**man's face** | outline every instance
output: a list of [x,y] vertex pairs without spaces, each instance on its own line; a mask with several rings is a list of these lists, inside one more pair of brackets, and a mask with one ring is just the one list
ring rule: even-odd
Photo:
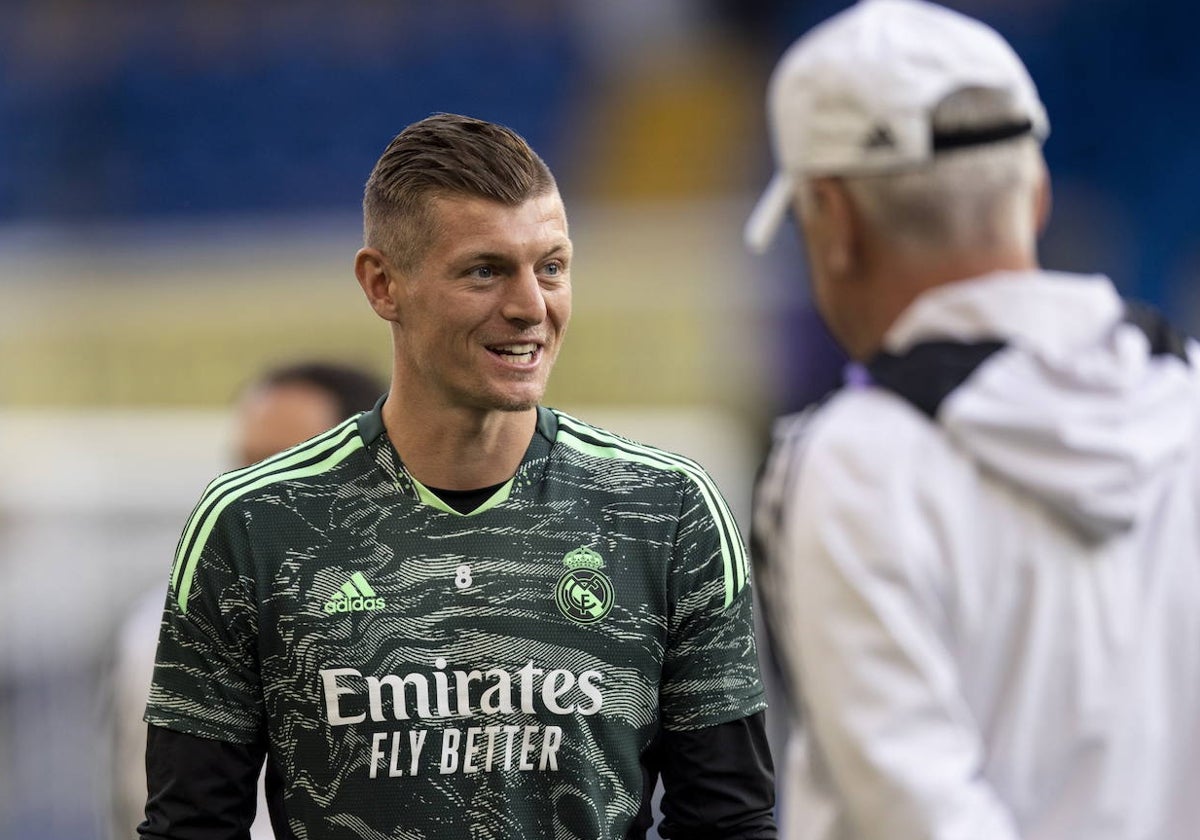
[[513,207],[478,198],[434,198],[434,236],[417,264],[392,285],[397,314],[393,325],[397,351],[396,372],[401,399],[432,408],[456,408],[482,412],[528,410],[541,400],[571,314],[570,262],[572,253],[564,207],[556,190]]
[[234,415],[234,448],[238,466],[247,466],[289,448],[333,427],[343,418],[338,416],[338,407],[331,396],[317,387],[297,382],[275,385],[251,387],[238,401]]

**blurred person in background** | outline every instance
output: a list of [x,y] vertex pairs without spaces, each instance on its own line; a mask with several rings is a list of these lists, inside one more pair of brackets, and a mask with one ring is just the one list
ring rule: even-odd
[[147,714],[149,794],[143,838],[244,838],[254,809],[254,782],[269,751],[268,800],[277,837],[645,838],[656,779],[664,778],[662,837],[774,838],[772,765],[765,737],[748,565],[736,523],[708,474],[689,459],[630,441],[539,405],[571,315],[571,246],[564,207],[551,171],[521,137],[494,123],[441,113],[406,127],[382,153],[364,195],[365,246],[356,254],[355,274],[372,308],[392,328],[392,390],[376,409],[286,453],[212,482],[179,541]]
[[327,361],[304,361],[271,369],[244,389],[235,407],[234,449],[239,467],[248,466],[302,442],[361,412],[369,411],[387,390],[387,383],[365,368]]
[[[271,368],[242,388],[233,408],[232,449],[236,465],[243,468],[304,441],[361,412],[369,410],[386,391],[386,383],[367,369],[325,360],[308,360]],[[157,587],[137,602],[119,629],[108,674],[109,690],[107,716],[111,741],[112,837],[131,838],[143,819],[147,792],[145,766],[146,724],[142,721],[153,670],[159,629],[167,592]],[[255,839],[273,837],[264,807],[251,832]]]
[[746,227],[748,244],[761,251],[791,209],[805,241],[815,300],[832,333],[859,366],[847,386],[816,410],[782,420],[755,497],[754,532],[768,571],[761,581],[796,714],[780,794],[788,838],[1185,840],[1200,826],[1200,488],[1200,349],[1148,310],[1121,300],[1109,279],[1040,269],[1035,243],[1050,211],[1049,184],[1040,147],[1050,128],[1036,89],[1019,58],[996,32],[971,18],[919,0],[862,0],[801,37],[782,58],[769,85],[768,112],[778,172]]

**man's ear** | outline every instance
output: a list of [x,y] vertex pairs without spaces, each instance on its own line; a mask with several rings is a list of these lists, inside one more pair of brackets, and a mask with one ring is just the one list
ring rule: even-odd
[[1036,234],[1040,237],[1045,231],[1050,219],[1052,207],[1052,189],[1049,175],[1044,166],[1035,194],[1035,210]]
[[837,277],[844,277],[850,273],[862,244],[858,217],[854,210],[848,191],[841,180],[833,177],[819,177],[810,182],[814,201],[821,220],[825,268]]
[[399,278],[393,276],[394,270],[380,251],[370,247],[364,247],[357,252],[354,265],[356,277],[369,303],[378,316],[392,323],[398,321],[398,312],[397,295]]

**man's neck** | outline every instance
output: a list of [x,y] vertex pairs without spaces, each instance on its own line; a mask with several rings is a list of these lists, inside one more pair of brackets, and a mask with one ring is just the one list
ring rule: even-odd
[[537,423],[537,408],[517,412],[446,410],[438,411],[414,410],[397,394],[390,394],[383,407],[383,422],[389,437],[409,473],[424,485],[451,490],[470,490],[502,483],[514,475],[528,447]]
[[931,289],[999,271],[1024,271],[1037,269],[1038,265],[1035,255],[1007,251],[985,254],[947,254],[930,257],[926,254],[917,259],[894,253],[877,265],[857,287],[864,299],[855,304],[857,314],[852,345],[845,348],[852,357],[860,361],[867,361],[879,351],[886,333],[908,307],[920,296]]

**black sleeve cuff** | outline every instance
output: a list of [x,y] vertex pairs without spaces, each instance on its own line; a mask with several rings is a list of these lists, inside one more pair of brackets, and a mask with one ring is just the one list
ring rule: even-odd
[[663,784],[661,836],[673,840],[776,840],[777,830],[774,815],[774,771],[766,734],[764,711],[712,727],[683,731],[664,731],[661,755]]
[[263,744],[238,744],[203,738],[148,724],[146,762],[148,796],[145,819],[136,830],[142,840],[248,840],[257,805],[257,784],[265,753]]

